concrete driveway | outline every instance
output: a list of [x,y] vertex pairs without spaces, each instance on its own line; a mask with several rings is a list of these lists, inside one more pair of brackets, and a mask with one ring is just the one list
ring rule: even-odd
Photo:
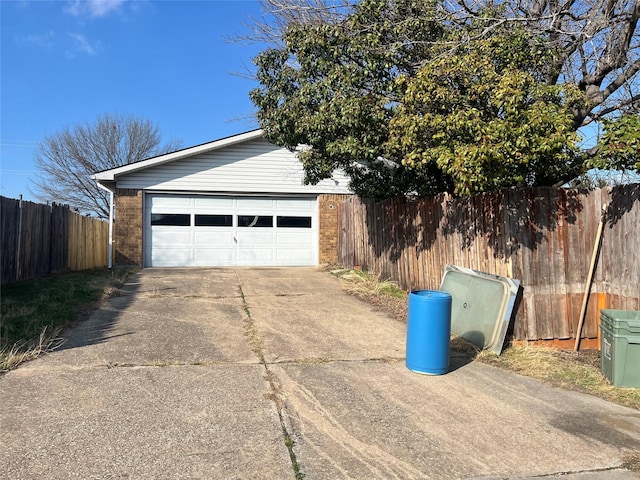
[[423,376],[408,371],[404,365],[405,325],[385,317],[366,304],[342,292],[340,281],[324,271],[301,269],[148,269],[132,277],[120,294],[67,334],[61,348],[0,377],[0,479],[296,479],[359,479],[518,478],[561,475],[576,479],[631,479],[640,477],[619,467],[629,452],[640,451],[640,413],[584,395],[562,390],[482,364],[454,359],[452,372],[442,376]]

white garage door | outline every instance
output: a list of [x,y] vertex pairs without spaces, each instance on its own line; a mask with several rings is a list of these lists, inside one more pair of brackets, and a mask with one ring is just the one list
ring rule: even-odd
[[317,264],[318,248],[317,203],[315,198],[197,196],[158,194],[147,194],[145,204],[145,265],[151,267],[194,266],[313,266]]

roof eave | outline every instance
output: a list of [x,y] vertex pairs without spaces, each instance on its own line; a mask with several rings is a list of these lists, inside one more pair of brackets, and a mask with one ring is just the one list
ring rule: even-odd
[[192,156],[216,150],[247,141],[262,137],[262,129],[251,131],[217,140],[181,150],[161,155],[138,162],[107,170],[95,173],[91,178],[97,182],[107,186],[107,182],[114,182],[119,175],[127,174]]

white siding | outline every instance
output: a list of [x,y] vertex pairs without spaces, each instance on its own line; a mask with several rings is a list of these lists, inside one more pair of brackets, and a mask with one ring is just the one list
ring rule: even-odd
[[206,153],[160,165],[136,172],[119,176],[117,180],[118,188],[172,191],[256,193],[351,193],[348,189],[348,177],[336,173],[334,179],[326,180],[314,186],[304,185],[302,164],[295,155],[286,149],[277,147],[262,139],[255,139]]

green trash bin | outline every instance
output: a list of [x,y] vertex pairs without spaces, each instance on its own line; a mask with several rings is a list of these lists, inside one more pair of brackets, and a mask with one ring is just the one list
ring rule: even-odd
[[640,388],[640,311],[603,309],[600,313],[601,346],[601,371],[609,380],[615,386]]

